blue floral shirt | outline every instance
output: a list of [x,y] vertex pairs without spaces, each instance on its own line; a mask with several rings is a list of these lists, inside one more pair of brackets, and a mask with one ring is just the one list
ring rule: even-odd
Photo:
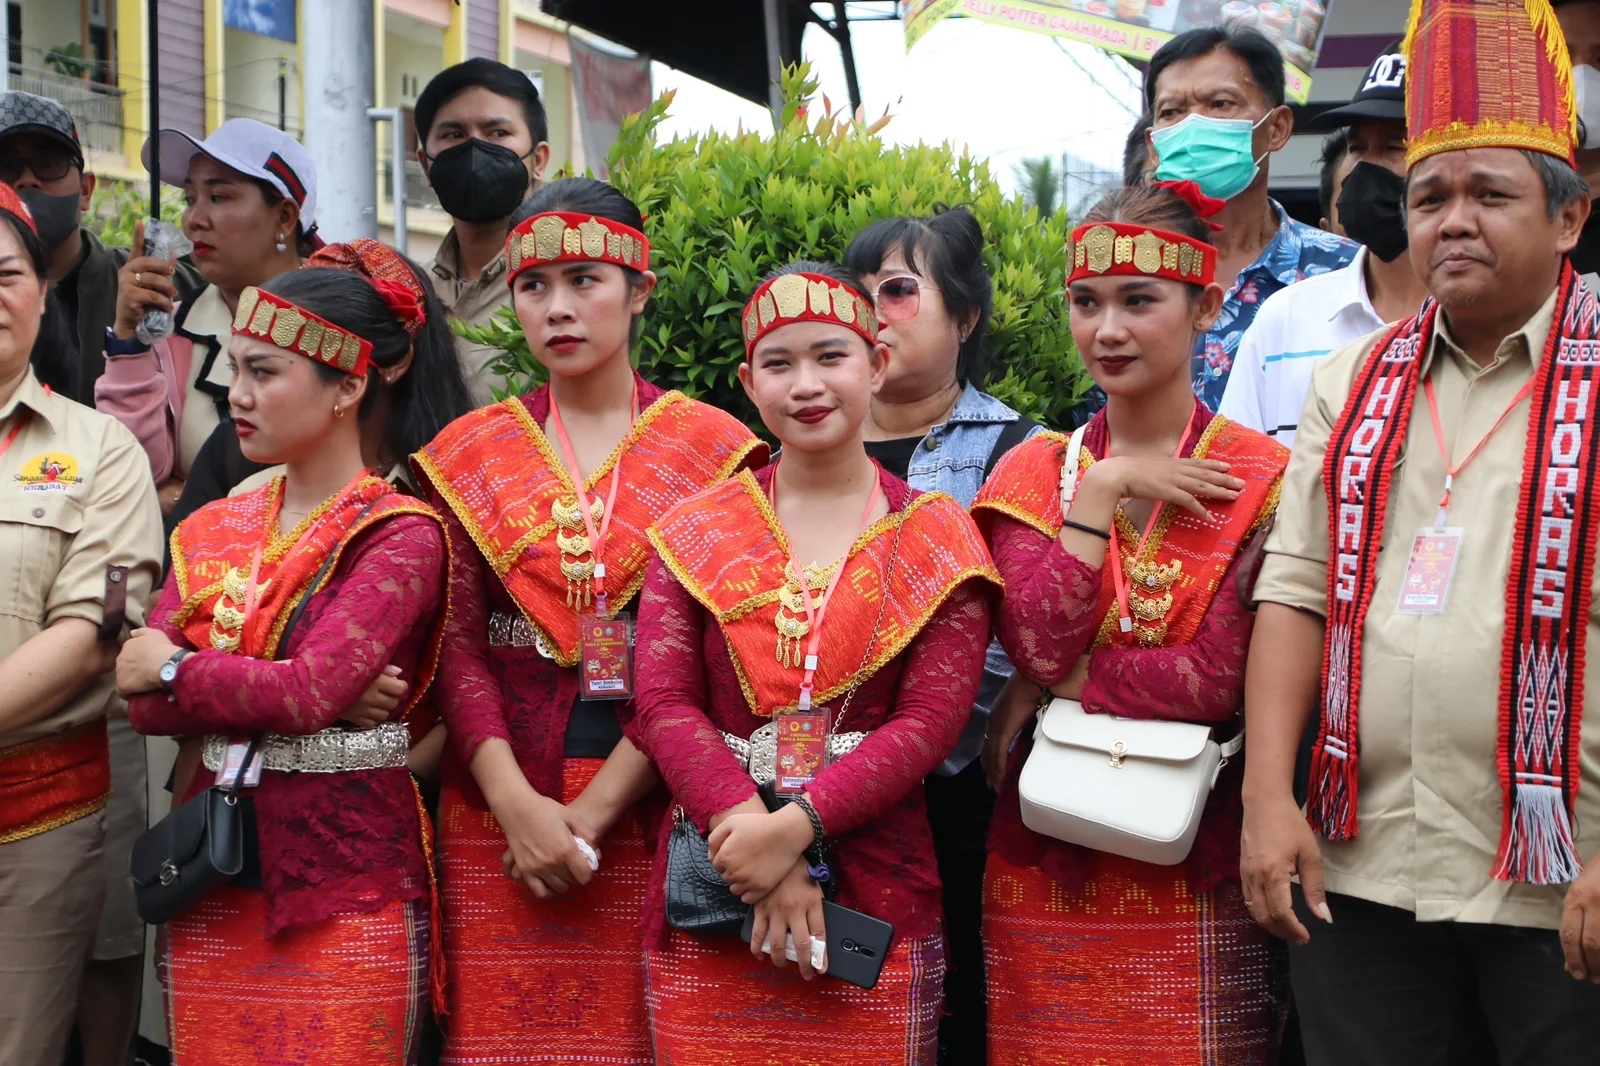
[[1255,261],[1240,272],[1234,286],[1225,294],[1220,315],[1211,330],[1197,338],[1192,364],[1194,394],[1212,410],[1217,410],[1243,334],[1253,322],[1262,303],[1274,293],[1302,279],[1340,269],[1353,260],[1360,245],[1336,235],[1291,219],[1276,201],[1269,201],[1281,221],[1276,235]]

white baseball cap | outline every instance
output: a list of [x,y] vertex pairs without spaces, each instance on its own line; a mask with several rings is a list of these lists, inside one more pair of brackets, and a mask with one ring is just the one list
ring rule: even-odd
[[[250,118],[235,118],[224,122],[203,142],[175,129],[160,129],[160,181],[181,188],[187,179],[190,164],[195,154],[204,154],[220,163],[249,177],[264,180],[300,205],[300,228],[302,233],[310,232],[316,217],[316,173],[312,159],[303,145],[286,132]],[[148,139],[142,152],[142,161],[148,171],[150,164],[150,145]]]

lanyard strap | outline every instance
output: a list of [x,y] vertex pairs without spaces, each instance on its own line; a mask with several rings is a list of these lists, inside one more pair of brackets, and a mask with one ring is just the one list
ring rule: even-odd
[[624,446],[613,465],[608,495],[604,502],[601,524],[597,531],[590,509],[590,499],[586,491],[582,474],[552,390],[549,396],[550,414],[576,494],[578,505],[590,546],[590,555],[594,562],[593,581],[597,612],[603,616],[608,611],[604,582],[606,570],[602,555],[618,495],[621,462],[638,417],[638,383],[635,377],[630,405],[630,426],[624,441]]
[[[243,623],[240,630],[241,638],[249,631],[258,605],[258,581],[266,546],[271,540],[281,510],[283,495],[281,491],[270,514],[266,532],[254,552],[246,593]],[[313,535],[333,512],[335,505],[357,487],[371,473],[364,467],[339,491],[326,511],[303,532],[283,558],[286,560],[306,544]]]
[[[801,590],[801,598],[807,617],[809,637],[798,704],[802,712],[811,710],[811,698],[818,659],[822,631],[828,606],[848,562],[849,554],[847,550],[823,593],[820,604],[814,603],[803,569],[798,566],[792,557],[785,562],[786,570]],[[882,494],[881,485],[876,479],[860,522],[857,537],[870,523],[873,512]],[[777,472],[776,467],[767,493],[776,516]]]
[[18,411],[16,415],[16,421],[9,432],[0,443],[0,458],[7,453],[28,420],[25,412]]
[[1534,382],[1530,376],[1486,433],[1481,437],[1465,458],[1452,466],[1446,444],[1434,386],[1431,378],[1425,380],[1423,386],[1438,449],[1446,467],[1444,486],[1436,517],[1436,528],[1444,528],[1452,492],[1454,479],[1479,452],[1517,406],[1531,395]]

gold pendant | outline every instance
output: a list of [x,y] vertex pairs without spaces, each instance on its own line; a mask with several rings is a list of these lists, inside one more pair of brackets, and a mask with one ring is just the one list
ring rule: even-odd
[[567,592],[567,606],[574,606],[580,603],[584,606],[588,606],[591,598],[591,583],[596,568],[592,559],[583,561],[569,561],[564,558],[560,562],[560,568],[568,583]]
[[[567,606],[588,607],[592,600],[592,582],[596,567],[581,508],[575,497],[570,500],[558,498],[551,505],[551,518],[556,524],[556,543],[560,556],[559,567],[567,582]],[[591,519],[598,524],[604,517],[604,502],[595,499],[590,505]]]
[[[232,567],[223,576],[220,594],[213,608],[213,619],[210,635],[210,641],[213,649],[230,653],[239,647],[245,618],[244,608],[249,595],[248,571],[239,567]],[[270,584],[269,580],[260,583],[257,590],[258,597],[265,593]]]

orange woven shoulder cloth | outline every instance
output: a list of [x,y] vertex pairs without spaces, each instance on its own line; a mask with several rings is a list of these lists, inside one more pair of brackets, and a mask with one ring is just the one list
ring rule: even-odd
[[[367,477],[351,491],[313,511],[292,531],[280,535],[274,522],[284,478],[278,477],[262,489],[209,503],[179,525],[170,538],[172,563],[182,602],[173,620],[193,646],[269,660],[278,658],[280,637],[297,604],[331,580],[338,566],[338,557],[356,536],[380,522],[404,514],[423,515],[437,522],[448,537],[443,519],[429,505],[396,491],[385,479]],[[435,670],[448,606],[434,622],[426,652],[402,713],[408,712],[428,691]],[[257,610],[249,630],[245,630],[245,603],[254,553],[265,542],[257,584]],[[310,585],[331,553],[336,560],[316,589]]]
[[[1264,435],[1216,415],[1202,433],[1189,458],[1222,460],[1230,463],[1230,473],[1246,482],[1240,497],[1230,503],[1210,502],[1206,520],[1176,507],[1163,507],[1148,542],[1139,550],[1141,534],[1119,508],[1115,516],[1136,639],[1143,646],[1177,645],[1192,641],[1231,562],[1251,536],[1270,522],[1276,510],[1289,451]],[[974,515],[985,532],[994,514],[1004,514],[1054,539],[1063,527],[1059,482],[1069,437],[1053,432],[1036,435],[1006,454],[973,503]],[[1099,607],[1102,619],[1095,646],[1108,645],[1118,631],[1118,612],[1111,568],[1104,568]],[[1087,470],[1096,461],[1086,446],[1079,451],[1080,470]]]
[[[512,598],[561,666],[572,666],[577,662],[578,612],[596,606],[585,599],[595,564],[573,483],[558,453],[520,399],[512,398],[457,419],[413,459],[415,464],[452,509]],[[651,552],[646,531],[655,518],[680,501],[752,462],[764,463],[766,447],[732,416],[677,392],[667,392],[640,414],[630,435],[586,481],[594,522],[599,523],[613,466],[621,464],[618,494],[604,546],[608,618],[625,609],[642,585]]]
[[110,794],[110,768],[106,721],[103,717],[48,737],[0,749],[0,845],[45,833],[97,812],[105,806]]
[[[795,703],[803,673],[803,653],[794,623],[805,619],[804,591],[790,578],[788,540],[766,495],[753,474],[746,471],[679,504],[648,531],[652,545],[679,582],[714,617],[723,632],[752,713],[768,717],[776,708]],[[827,638],[819,649],[815,702],[824,704],[871,677],[906,648],[956,588],[971,577],[1000,584],[1000,578],[971,519],[954,499],[942,493],[923,493],[868,527],[851,547],[827,613]],[[806,581],[814,592],[827,585],[834,567],[807,567]],[[892,573],[884,580],[892,550],[897,552]]]

